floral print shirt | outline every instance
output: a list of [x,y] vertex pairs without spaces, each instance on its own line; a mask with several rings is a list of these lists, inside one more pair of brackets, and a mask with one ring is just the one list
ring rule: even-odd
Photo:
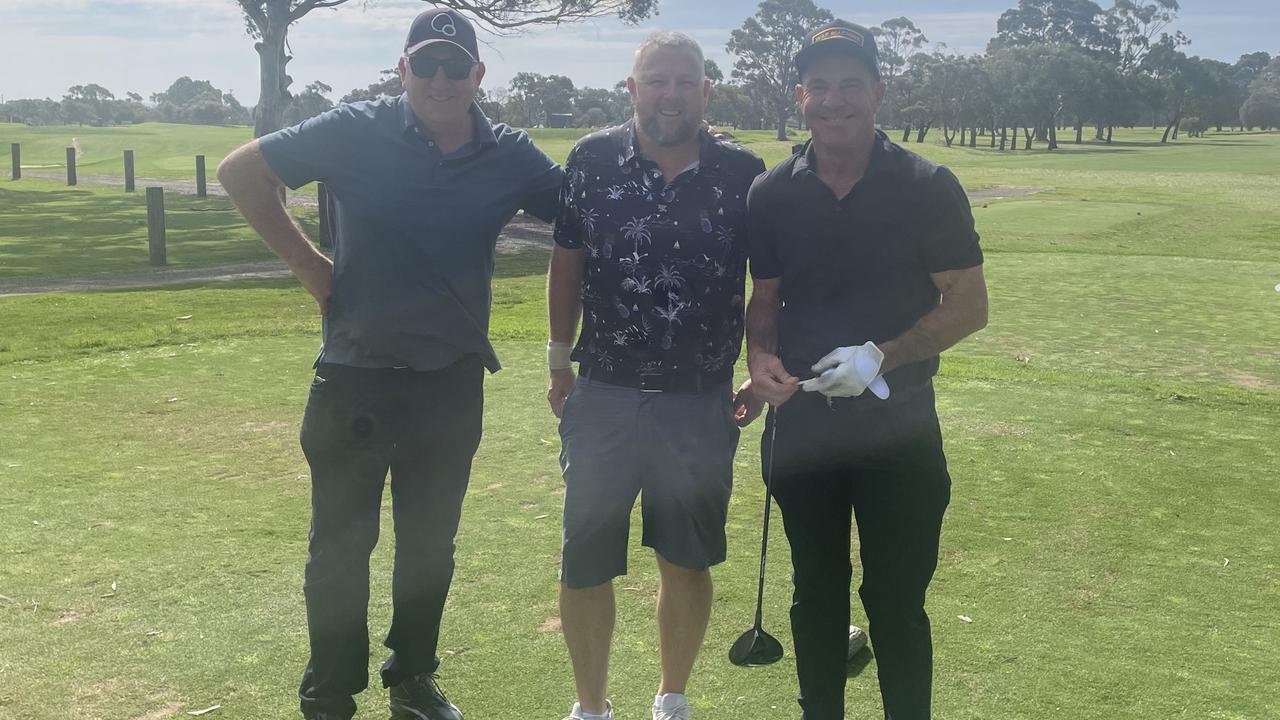
[[568,156],[554,241],[569,249],[586,249],[582,330],[572,357],[581,364],[623,378],[645,374],[706,375],[709,382],[730,378],[742,344],[747,251],[747,193],[754,178],[766,169],[758,155],[700,130],[700,160],[666,184],[657,164],[639,154],[632,122],[584,136]]

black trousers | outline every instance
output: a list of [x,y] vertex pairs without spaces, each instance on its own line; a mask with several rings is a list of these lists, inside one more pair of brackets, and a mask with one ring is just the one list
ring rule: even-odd
[[[768,419],[777,423],[772,492],[781,510],[792,553],[794,590],[791,618],[804,720],[843,720],[851,578],[850,539],[852,520],[857,519],[863,575],[859,593],[867,615],[886,715],[894,720],[922,720],[930,717],[932,662],[930,623],[924,607],[926,590],[936,567],[942,519],[950,497],[950,486],[931,386],[885,403],[872,398],[834,401],[830,407],[820,395],[799,392]],[[762,457],[768,468],[769,437],[766,429]]]
[[469,355],[448,368],[423,373],[405,369],[366,369],[326,364],[318,366],[301,428],[301,443],[312,473],[312,520],[304,586],[311,655],[299,689],[302,712],[309,717],[323,710],[348,718],[356,711],[353,696],[367,687],[369,650],[367,611],[369,596],[369,557],[378,540],[381,501],[386,477],[390,470],[395,539],[392,624],[384,644],[392,651],[381,672],[384,687],[436,669],[440,661],[436,654],[442,612],[454,570],[454,542],[473,457],[481,436],[484,370],[479,357]]

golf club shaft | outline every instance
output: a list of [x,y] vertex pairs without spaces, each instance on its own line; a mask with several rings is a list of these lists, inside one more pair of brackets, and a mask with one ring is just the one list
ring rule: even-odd
[[768,533],[771,509],[771,487],[773,472],[777,419],[777,408],[773,408],[771,414],[772,422],[770,423],[768,448],[769,452],[765,475],[766,491],[764,497],[764,506],[762,542],[758,583],[758,594],[755,621],[755,626],[758,630],[762,625],[762,611],[767,551]]

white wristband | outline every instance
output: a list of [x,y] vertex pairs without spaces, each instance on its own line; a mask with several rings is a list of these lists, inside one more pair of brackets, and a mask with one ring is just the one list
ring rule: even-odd
[[550,371],[568,369],[572,368],[571,355],[574,345],[566,342],[548,341],[547,348],[547,360]]

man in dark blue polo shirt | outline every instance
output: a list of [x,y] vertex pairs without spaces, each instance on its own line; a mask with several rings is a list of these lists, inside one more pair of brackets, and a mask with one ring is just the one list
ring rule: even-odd
[[[349,718],[356,712],[353,696],[367,686],[368,559],[378,537],[381,496],[389,469],[396,537],[392,624],[385,643],[392,651],[381,672],[395,718],[457,720],[462,716],[433,682],[441,615],[453,572],[454,540],[473,455],[481,438],[483,373],[500,367],[487,335],[496,238],[518,209],[548,221],[554,217],[563,173],[523,132],[489,122],[473,100],[484,72],[471,23],[451,9],[434,9],[416,17],[398,66],[406,93],[396,98],[346,105],[253,142],[232,153],[219,169],[219,178],[248,221],[291,268],[319,305],[323,318],[323,342],[300,436],[312,474],[312,522],[305,586],[311,654],[300,688],[301,709],[307,718]],[[338,238],[332,263],[309,243],[278,201],[279,182],[293,188],[323,179],[337,201]]]
[[[632,121],[582,138],[569,156],[549,278],[549,403],[560,421],[562,468],[566,487],[560,597],[562,626],[573,666],[578,696],[570,718],[612,718],[606,695],[608,657],[614,621],[613,578],[626,573],[629,516],[638,494],[642,494],[643,544],[655,550],[661,578],[657,609],[662,672],[652,712],[654,720],[687,720],[686,684],[709,619],[712,589],[709,568],[725,559],[725,523],[739,429],[762,409],[745,391],[735,397],[730,384],[742,341],[746,266],[746,194],[753,178],[765,168],[759,157],[738,146],[711,138],[701,125],[709,90],[701,49],[692,39],[677,33],[656,33],[640,44],[628,86],[636,109]],[[581,314],[584,325],[574,347],[575,326]],[[581,367],[576,383],[570,356]]]
[[940,528],[951,491],[931,383],[941,352],[987,324],[987,299],[978,240],[966,195],[951,172],[894,144],[873,125],[883,93],[873,35],[865,28],[840,21],[814,31],[796,59],[800,82],[795,91],[813,139],[798,153],[756,180],[749,194],[753,295],[747,314],[748,360],[755,393],[772,404],[762,455],[791,545],[795,589],[791,615],[804,720],[843,719],[849,598],[851,515],[856,517],[863,573],[860,594],[870,625],[886,719],[922,720],[930,716],[932,649],[924,596],[937,562]]

